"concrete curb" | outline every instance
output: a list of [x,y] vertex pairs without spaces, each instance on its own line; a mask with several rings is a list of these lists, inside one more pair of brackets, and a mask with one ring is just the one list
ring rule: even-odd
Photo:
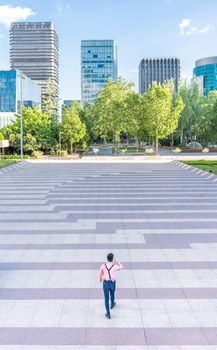
[[23,161],[23,162],[13,164],[5,167],[0,170],[0,175],[3,174],[4,174],[17,169],[22,168],[28,163],[27,161]]
[[192,166],[187,164],[185,164],[180,161],[176,160],[177,161],[173,161],[173,164],[179,165],[177,166],[181,168],[181,169],[186,170],[193,172],[198,175],[205,178],[206,179],[211,179],[212,182],[217,182],[217,175],[214,174],[203,170]]

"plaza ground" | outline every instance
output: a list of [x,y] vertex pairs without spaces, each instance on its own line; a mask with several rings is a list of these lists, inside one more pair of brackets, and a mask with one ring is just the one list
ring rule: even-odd
[[[217,177],[176,161],[161,160],[145,161],[95,161],[91,159],[77,162],[28,162],[22,167],[0,174],[0,350],[140,350],[217,350]],[[98,280],[98,269],[110,250],[124,265],[124,269],[118,276],[117,307],[111,313],[113,319],[107,320],[105,316],[102,287]]]

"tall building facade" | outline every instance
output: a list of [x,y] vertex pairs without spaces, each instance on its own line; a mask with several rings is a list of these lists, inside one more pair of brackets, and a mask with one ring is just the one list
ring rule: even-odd
[[47,91],[46,89],[48,81],[52,82],[56,96],[54,97],[58,98],[59,90],[59,42],[57,33],[54,24],[50,22],[17,22],[11,24],[10,37],[10,55],[11,69],[17,69],[21,71],[32,80],[36,82],[41,87],[42,97],[46,97]]
[[177,92],[178,88],[178,83],[180,79],[180,61],[178,58],[169,58],[143,58],[139,66],[139,90],[140,94],[144,94],[152,86],[153,82],[157,82],[158,84],[162,84],[170,80],[174,80],[174,87]]
[[195,66],[193,73],[194,79],[198,80],[200,89],[202,90],[205,96],[208,96],[209,92],[213,90],[217,90],[217,57],[215,56],[213,57],[209,57],[200,59],[196,61]]
[[95,99],[97,95],[101,88],[105,85],[109,78],[112,78],[113,80],[117,80],[117,50],[115,44],[113,40],[81,40],[81,88],[82,104],[88,103],[92,103]]
[[41,89],[38,85],[25,75],[19,71],[14,69],[7,71],[0,71],[0,128],[5,126],[9,124],[14,118],[16,113],[20,111],[20,102],[22,97],[22,102],[23,106],[28,107],[33,107],[35,106],[40,107],[41,103]]

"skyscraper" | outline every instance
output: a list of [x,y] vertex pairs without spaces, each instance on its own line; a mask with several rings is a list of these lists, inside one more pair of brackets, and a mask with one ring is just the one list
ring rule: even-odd
[[213,90],[217,90],[217,57],[206,57],[208,58],[203,58],[196,61],[194,70],[193,71],[194,78],[198,79],[200,89],[202,90],[205,96],[208,96],[209,92]]
[[11,69],[15,68],[20,70],[32,80],[36,82],[41,87],[42,95],[42,102],[47,93],[46,86],[48,81],[52,82],[56,96],[54,97],[58,98],[59,88],[59,45],[58,36],[54,24],[50,22],[18,22],[11,24],[10,37],[10,53]]
[[97,95],[101,88],[105,85],[109,78],[112,78],[113,80],[117,80],[117,54],[115,45],[113,40],[81,40],[81,89],[82,103],[92,103],[95,99]]
[[143,94],[148,91],[148,90],[154,82],[161,84],[170,80],[174,80],[174,85],[176,92],[178,89],[178,83],[180,79],[180,60],[177,58],[143,58],[139,66],[139,90],[140,94]]

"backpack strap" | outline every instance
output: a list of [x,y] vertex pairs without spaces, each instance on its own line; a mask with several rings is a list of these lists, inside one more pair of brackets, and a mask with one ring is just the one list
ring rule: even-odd
[[105,263],[105,266],[108,272],[110,280],[112,280],[110,272],[114,265],[114,264],[108,269],[107,265]]

